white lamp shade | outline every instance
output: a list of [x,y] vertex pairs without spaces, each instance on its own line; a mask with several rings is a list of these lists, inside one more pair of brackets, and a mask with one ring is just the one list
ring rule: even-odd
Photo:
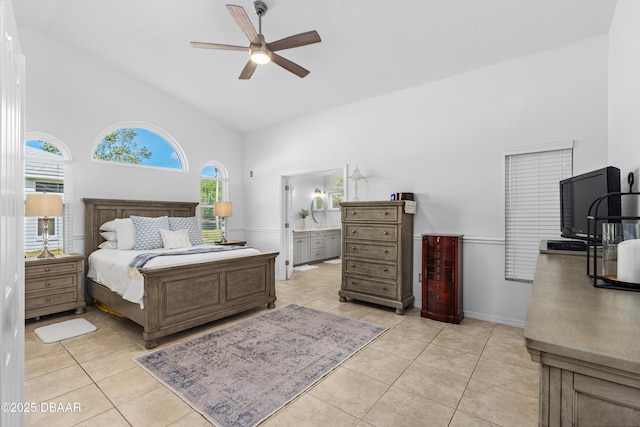
[[27,194],[26,199],[25,217],[37,217],[41,218],[46,217],[60,217],[63,213],[63,209],[62,196],[58,194],[38,193],[34,193],[30,194]]
[[232,216],[232,203],[230,202],[224,202],[220,201],[222,202],[215,202],[214,207],[214,215],[220,217],[228,217]]

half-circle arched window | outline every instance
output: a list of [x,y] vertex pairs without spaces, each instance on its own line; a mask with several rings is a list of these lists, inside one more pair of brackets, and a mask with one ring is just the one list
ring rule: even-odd
[[153,125],[129,122],[112,126],[101,133],[92,154],[93,160],[140,166],[155,167],[185,171],[189,171],[186,158],[180,146],[170,135]]

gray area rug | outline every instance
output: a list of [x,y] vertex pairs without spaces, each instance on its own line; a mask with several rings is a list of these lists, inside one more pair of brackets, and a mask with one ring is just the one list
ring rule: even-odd
[[167,347],[134,360],[214,424],[221,427],[239,426],[254,426],[264,420],[330,372],[386,330],[384,327],[295,305],[288,305],[190,340]]

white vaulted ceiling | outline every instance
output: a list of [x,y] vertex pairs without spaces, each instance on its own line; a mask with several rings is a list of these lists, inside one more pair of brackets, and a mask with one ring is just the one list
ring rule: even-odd
[[[317,30],[322,39],[321,43],[278,52],[283,56],[310,70],[310,75],[301,79],[272,63],[259,67],[250,80],[239,80],[238,76],[248,58],[244,52],[193,49],[188,42],[199,41],[248,46],[248,41],[220,0],[16,0],[14,5],[18,26],[37,29],[79,51],[92,56],[244,133],[253,131],[305,115],[394,91],[430,82],[490,65],[608,33],[615,5],[612,0],[265,0],[269,9],[263,20],[263,32],[268,42],[310,30]],[[250,0],[229,0],[245,8],[257,29],[258,23]]]

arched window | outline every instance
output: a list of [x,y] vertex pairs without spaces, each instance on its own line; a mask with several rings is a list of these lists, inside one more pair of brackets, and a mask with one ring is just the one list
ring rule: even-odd
[[201,170],[200,177],[200,207],[202,236],[203,242],[218,242],[221,238],[221,218],[214,216],[214,206],[216,202],[229,200],[227,192],[228,186],[227,173],[224,167],[220,164],[216,162],[210,162]]
[[98,161],[105,161],[131,165],[164,168],[185,171],[189,171],[186,158],[179,144],[168,134],[155,126],[148,124],[129,122],[111,126],[101,133],[92,154],[92,159]]
[[[62,195],[63,201],[63,217],[49,219],[49,251],[55,254],[68,253],[73,252],[72,239],[73,222],[72,217],[72,196],[71,153],[62,141],[50,135],[42,133],[26,133],[25,150],[25,195],[31,193],[58,193]],[[43,218],[25,217],[25,256],[35,256],[43,251]]]
[[338,176],[333,180],[329,186],[328,195],[329,205],[329,209],[340,209],[340,204],[342,200],[344,191],[344,180],[343,176]]

